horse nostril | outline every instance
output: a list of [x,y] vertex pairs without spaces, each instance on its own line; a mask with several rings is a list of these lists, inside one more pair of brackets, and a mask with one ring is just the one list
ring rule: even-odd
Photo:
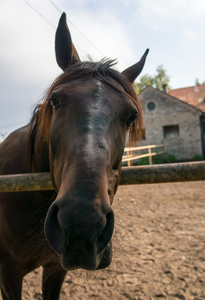
[[64,242],[64,237],[62,229],[58,221],[58,215],[59,209],[57,205],[53,204],[52,204],[48,211],[45,221],[45,223],[44,228],[46,237],[49,243],[54,250],[59,254],[62,252],[62,246]]
[[111,239],[113,233],[114,225],[114,215],[113,210],[106,215],[106,224],[103,230],[99,236],[98,239],[98,253],[100,253],[107,245]]

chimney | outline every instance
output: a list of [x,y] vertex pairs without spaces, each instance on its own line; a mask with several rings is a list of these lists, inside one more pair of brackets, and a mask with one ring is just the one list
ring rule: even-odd
[[167,84],[162,84],[162,88],[164,93],[167,93]]

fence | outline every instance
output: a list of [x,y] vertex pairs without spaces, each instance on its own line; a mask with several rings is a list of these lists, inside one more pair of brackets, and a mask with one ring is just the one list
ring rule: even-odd
[[[189,163],[180,163],[170,164],[156,165],[133,167],[123,167],[121,172],[120,185],[140,184],[157,183],[177,182],[192,181],[196,181],[205,180],[205,162],[191,162]],[[31,173],[29,174],[6,175],[0,176],[0,192],[15,192],[28,191],[49,190],[53,189],[52,183],[50,177],[50,173]]]
[[[152,156],[158,155],[159,154],[163,154],[167,152],[166,149],[167,148],[163,145],[147,145],[149,146],[133,147],[125,147],[124,152],[128,154],[124,155],[123,154],[122,162],[127,162],[129,167],[130,166],[131,166],[133,161],[141,158],[148,157],[149,157],[149,163],[151,166],[152,162]],[[153,152],[151,151],[154,149],[158,149],[161,148],[161,151]],[[142,150],[146,150],[149,152],[144,154],[141,154],[141,153],[145,151]],[[141,152],[137,155],[136,156],[136,152]]]

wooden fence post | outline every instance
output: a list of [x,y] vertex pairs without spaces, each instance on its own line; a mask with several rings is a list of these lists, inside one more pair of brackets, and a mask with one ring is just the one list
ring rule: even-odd
[[148,150],[149,156],[149,164],[152,165],[152,161],[151,148],[149,146]]

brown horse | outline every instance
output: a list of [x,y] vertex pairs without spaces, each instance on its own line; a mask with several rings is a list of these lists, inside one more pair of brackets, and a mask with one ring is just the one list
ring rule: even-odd
[[121,161],[127,132],[130,127],[130,138],[135,140],[137,131],[140,127],[141,117],[139,105],[132,84],[143,68],[148,49],[138,63],[120,73],[112,69],[113,61],[104,60],[98,63],[90,62],[81,62],[72,41],[66,22],[66,15],[62,14],[56,33],[55,47],[57,63],[64,71],[50,87],[42,104],[36,107],[31,121],[28,125],[13,132],[0,146],[0,174],[12,174],[32,172],[50,172],[55,191],[10,193],[0,193],[0,284],[3,300],[21,299],[22,280],[25,275],[39,266],[43,266],[43,277],[42,281],[43,299],[59,299],[60,290],[67,271],[79,268],[93,270],[105,268],[111,263],[112,255],[111,239],[114,226],[114,215],[111,205],[117,189],[121,167]]

